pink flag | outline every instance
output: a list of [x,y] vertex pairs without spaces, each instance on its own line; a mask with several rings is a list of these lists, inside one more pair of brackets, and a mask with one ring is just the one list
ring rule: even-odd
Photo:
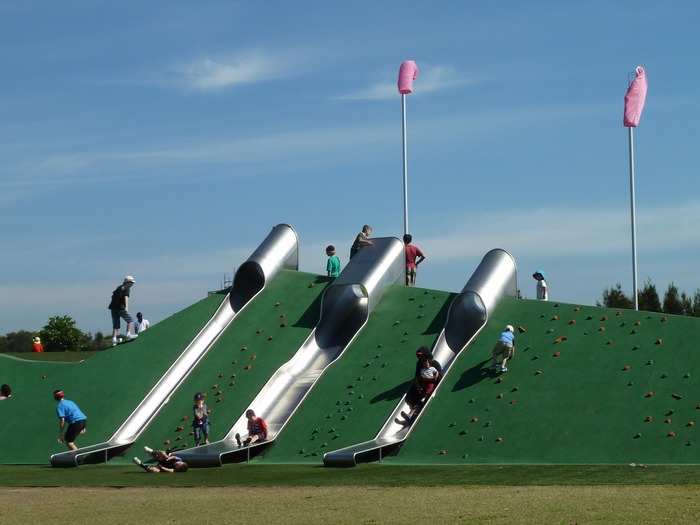
[[417,78],[419,70],[414,60],[403,61],[400,67],[398,81],[398,85],[399,93],[404,94],[410,94],[413,90],[413,81]]
[[647,82],[645,70],[642,66],[637,66],[636,71],[636,76],[629,86],[625,96],[625,103],[623,123],[625,127],[637,127],[640,121],[641,115],[644,108],[647,91]]

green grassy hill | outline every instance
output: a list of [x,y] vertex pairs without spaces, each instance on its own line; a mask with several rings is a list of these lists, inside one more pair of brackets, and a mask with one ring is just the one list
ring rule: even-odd
[[[700,463],[700,445],[697,425],[700,415],[700,353],[693,333],[700,327],[699,319],[625,310],[615,310],[545,302],[506,300],[497,310],[474,344],[461,356],[414,432],[393,462],[410,463]],[[525,330],[517,336],[517,354],[506,373],[497,379],[486,372],[492,347],[500,331],[507,322]]]

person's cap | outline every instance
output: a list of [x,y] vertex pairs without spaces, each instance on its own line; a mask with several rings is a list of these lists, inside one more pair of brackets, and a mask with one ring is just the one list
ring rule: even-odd
[[61,390],[55,390],[53,394],[54,395],[54,399],[59,400],[63,399],[65,396],[64,392]]
[[133,276],[129,275],[127,275],[126,277],[125,275],[124,281],[127,282],[135,283],[135,278]]
[[204,395],[200,392],[199,392],[195,394],[194,399],[197,401],[202,400],[204,399]]
[[537,278],[537,276],[539,276],[544,279],[544,273],[540,270],[536,270],[533,274],[533,278]]
[[34,337],[33,340],[34,343],[39,343],[41,342],[40,337],[36,336],[38,337]]
[[506,325],[505,330],[507,331],[514,332],[514,327],[511,325]]
[[425,346],[420,346],[416,351],[416,356],[419,357],[427,356],[431,353],[429,348]]

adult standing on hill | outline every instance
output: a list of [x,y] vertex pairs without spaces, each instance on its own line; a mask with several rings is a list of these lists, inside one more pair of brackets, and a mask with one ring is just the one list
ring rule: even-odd
[[426,258],[420,248],[412,243],[412,235],[408,234],[404,234],[403,239],[405,246],[406,272],[406,286],[415,286],[416,274],[417,266],[426,259]]
[[537,270],[533,275],[533,278],[537,281],[536,288],[537,300],[548,301],[548,286],[545,280],[543,272],[541,270]]
[[111,312],[113,330],[112,343],[113,347],[117,345],[120,331],[120,319],[124,319],[127,324],[127,340],[131,340],[139,337],[134,333],[133,326],[133,320],[128,311],[128,305],[131,288],[135,282],[134,276],[127,275],[124,279],[122,284],[117,287],[113,292],[108,308]]
[[[68,449],[72,450],[76,450],[75,440],[77,436],[85,432],[87,420],[87,418],[75,402],[65,399],[65,393],[61,390],[54,390],[54,399],[58,402],[56,406],[56,413],[59,420],[59,434],[58,441],[67,445]],[[68,424],[64,435],[63,431]]]
[[364,224],[361,231],[356,237],[351,248],[350,254],[350,258],[354,257],[363,247],[374,245],[370,238],[373,231],[372,227],[370,225]]

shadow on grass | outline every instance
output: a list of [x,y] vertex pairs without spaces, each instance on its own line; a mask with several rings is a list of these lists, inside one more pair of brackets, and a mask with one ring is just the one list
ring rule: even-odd
[[442,330],[445,324],[450,306],[457,294],[450,294],[445,300],[439,311],[433,319],[422,335],[428,335],[438,333]]
[[491,377],[492,373],[488,367],[484,368],[484,367],[491,359],[485,359],[471,368],[462,373],[460,378],[451,391],[456,392],[468,388],[478,383],[483,380]]
[[382,401],[394,400],[398,399],[404,395],[408,390],[412,384],[413,380],[408,380],[390,389],[380,393],[373,397],[370,401],[371,405],[372,404]]
[[[318,323],[320,318],[321,304],[323,293],[320,293],[313,302],[293,325],[295,327],[299,327],[311,329],[315,328]],[[316,284],[331,282],[329,278],[322,276],[317,276],[314,282]]]

